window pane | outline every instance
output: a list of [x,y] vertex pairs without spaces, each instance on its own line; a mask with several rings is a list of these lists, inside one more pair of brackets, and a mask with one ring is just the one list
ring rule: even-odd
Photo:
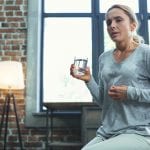
[[84,12],[91,12],[91,0],[45,0],[45,12],[50,12],[57,13],[62,12],[60,13],[65,12],[81,12],[79,13]]
[[70,74],[70,66],[73,62],[75,56],[84,56],[88,58],[88,66],[92,67],[91,66],[92,56],[91,25],[91,19],[89,18],[46,18],[45,21],[44,44],[44,74],[43,79],[44,83],[44,94],[43,101],[48,102],[91,102],[92,100],[91,96],[88,90],[83,81],[78,80],[71,77]]
[[135,13],[138,13],[139,11],[139,9],[138,0],[99,0],[99,3],[100,7],[99,5],[100,11],[100,12],[105,13],[106,13],[109,7],[115,4],[122,4],[127,5],[132,8]]
[[149,0],[147,0],[147,3],[148,11],[150,14],[150,4]]
[[109,36],[109,35],[107,31],[106,21],[104,21],[104,51],[107,51],[112,49],[115,48],[115,44],[114,43]]

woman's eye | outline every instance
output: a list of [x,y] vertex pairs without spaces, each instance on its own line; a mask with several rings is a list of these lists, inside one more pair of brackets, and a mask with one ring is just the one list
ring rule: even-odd
[[116,22],[121,22],[122,20],[121,19],[117,19]]
[[108,25],[106,26],[110,26],[112,22],[111,20],[107,20],[106,24]]
[[119,17],[118,16],[115,20],[116,22],[120,22],[124,20],[123,18]]

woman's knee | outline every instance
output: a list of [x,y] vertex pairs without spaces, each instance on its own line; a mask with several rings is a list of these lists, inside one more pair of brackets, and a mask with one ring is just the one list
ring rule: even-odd
[[146,150],[150,149],[150,143],[146,142],[146,139],[142,136],[134,134],[121,134],[123,135],[119,135],[115,137],[105,140],[100,142],[101,141],[95,140],[98,142],[95,142],[95,141],[84,146],[81,150],[110,150],[110,149],[113,150],[134,150],[132,149],[141,150]]
[[89,140],[89,144],[88,142],[85,146],[83,146],[81,150],[90,150],[92,146],[99,143],[103,141],[103,137],[99,136],[97,136],[94,138],[90,141]]

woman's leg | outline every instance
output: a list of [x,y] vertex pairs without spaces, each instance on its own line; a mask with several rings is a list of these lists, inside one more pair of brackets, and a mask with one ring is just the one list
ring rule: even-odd
[[89,147],[101,142],[104,141],[104,138],[100,136],[97,136],[93,139],[82,148],[81,150],[85,150],[89,148]]
[[104,141],[98,142],[94,144],[88,146],[84,146],[86,147],[82,149],[85,150],[150,150],[150,145],[149,140],[150,142],[150,137],[145,137],[135,134],[122,134],[120,135],[119,135],[115,137],[113,137]]

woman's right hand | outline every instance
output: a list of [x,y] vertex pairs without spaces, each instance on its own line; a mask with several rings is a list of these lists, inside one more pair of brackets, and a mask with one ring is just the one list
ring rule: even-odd
[[85,74],[83,75],[78,75],[74,74],[74,71],[75,67],[73,63],[70,67],[70,75],[75,78],[81,80],[85,81],[86,83],[90,81],[91,77],[90,69],[88,66],[85,70]]

